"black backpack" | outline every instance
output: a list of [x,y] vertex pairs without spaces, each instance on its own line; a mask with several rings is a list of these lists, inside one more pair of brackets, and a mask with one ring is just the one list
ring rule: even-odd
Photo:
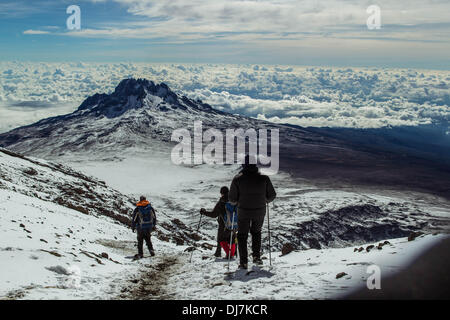
[[152,230],[156,225],[156,215],[155,211],[149,203],[147,206],[143,207],[137,207],[138,210],[137,215],[137,222],[142,230]]

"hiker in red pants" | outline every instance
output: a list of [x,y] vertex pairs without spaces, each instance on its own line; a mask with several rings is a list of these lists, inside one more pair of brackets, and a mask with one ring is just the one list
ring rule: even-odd
[[[236,252],[236,246],[235,235],[231,236],[231,231],[227,229],[226,230],[224,218],[226,211],[225,206],[228,201],[228,195],[229,189],[225,186],[220,189],[221,197],[211,212],[207,211],[203,208],[201,208],[200,213],[203,215],[213,218],[217,218],[219,226],[218,232],[217,239],[226,254],[226,259],[234,257]],[[231,243],[229,242],[231,238]]]

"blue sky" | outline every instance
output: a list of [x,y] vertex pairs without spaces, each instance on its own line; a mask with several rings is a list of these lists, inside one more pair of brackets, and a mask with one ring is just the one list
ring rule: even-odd
[[[408,67],[421,68],[449,69],[450,63],[450,2],[437,0],[388,1],[316,0],[124,0],[17,1],[1,0],[0,5],[0,60],[60,62],[65,61],[122,62],[233,63],[297,65]],[[78,5],[81,9],[81,31],[69,31],[66,27],[67,14],[65,9],[70,5]],[[370,15],[366,11],[367,7],[373,4],[379,5],[382,27],[378,30],[369,30],[365,22]]]

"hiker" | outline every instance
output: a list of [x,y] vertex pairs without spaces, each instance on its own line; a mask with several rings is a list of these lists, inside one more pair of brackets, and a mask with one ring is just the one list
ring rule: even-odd
[[151,240],[151,233],[155,227],[156,221],[156,214],[149,201],[147,201],[145,196],[141,196],[140,200],[137,204],[132,216],[132,230],[133,232],[137,231],[138,253],[135,257],[136,259],[143,258],[143,243],[145,239],[146,244],[151,256],[155,255],[153,247]]
[[[228,201],[228,195],[229,191],[228,187],[224,186],[220,190],[221,197],[211,212],[206,211],[206,209],[202,208],[200,210],[200,214],[213,218],[217,218],[218,223],[218,227],[217,240],[220,245],[223,249],[226,255],[226,259],[233,258],[236,252],[235,235],[231,235],[231,231],[226,228],[224,218],[226,211],[225,206]],[[220,247],[218,256],[216,251],[215,257],[220,257]],[[231,243],[229,242],[231,238]]]
[[229,202],[234,205],[237,205],[238,219],[238,233],[237,237],[240,260],[239,269],[248,269],[248,256],[247,245],[248,233],[250,232],[252,236],[252,251],[253,263],[262,265],[261,254],[261,232],[266,212],[266,205],[275,199],[276,193],[269,177],[260,173],[256,163],[256,158],[247,155],[243,164],[240,172],[232,181],[229,194]]

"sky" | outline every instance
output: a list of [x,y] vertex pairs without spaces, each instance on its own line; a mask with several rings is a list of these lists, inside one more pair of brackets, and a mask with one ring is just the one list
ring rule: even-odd
[[[92,62],[152,62],[258,64],[281,65],[358,66],[417,68],[440,69],[448,70],[450,65],[450,4],[449,0],[399,0],[395,1],[379,0],[375,1],[333,0],[169,0],[28,0],[1,0],[0,5],[0,60],[59,62],[77,61]],[[65,12],[70,5],[77,5],[80,9],[81,30],[68,30],[66,22],[71,15]],[[371,18],[375,12],[366,12],[371,4],[379,7],[380,29],[369,29],[367,21],[373,26],[376,21]]]
[[[122,79],[132,77],[167,83],[175,92],[204,101],[221,110],[276,122],[308,126],[375,128],[389,126],[449,123],[450,116],[450,0],[322,0],[32,0],[0,0],[0,133],[45,117],[72,112],[88,97],[96,93],[111,93]],[[67,21],[74,13],[66,10],[75,4],[80,10],[80,30],[68,30]]]

